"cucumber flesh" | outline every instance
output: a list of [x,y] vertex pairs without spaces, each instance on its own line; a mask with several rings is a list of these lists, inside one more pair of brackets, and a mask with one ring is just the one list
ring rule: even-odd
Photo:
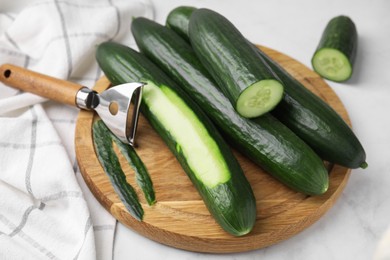
[[335,81],[343,81],[351,77],[352,71],[352,66],[347,57],[343,53],[336,49],[327,48],[323,48],[316,52],[314,56],[312,61],[313,65],[315,71],[323,77]]
[[217,144],[209,135],[203,124],[195,114],[174,91],[167,87],[162,86],[158,87],[151,82],[147,82],[143,90],[143,100],[149,108],[150,112],[159,119],[161,123],[170,134],[176,141],[176,149],[178,153],[182,153],[197,179],[210,189],[221,183],[227,182],[230,178],[230,174],[227,166],[222,157]]
[[239,114],[244,117],[248,118],[252,118],[265,113],[271,110],[278,104],[281,99],[283,95],[283,86],[276,80],[269,79],[260,81],[252,85],[242,92],[239,97],[237,101],[237,105],[236,109]]

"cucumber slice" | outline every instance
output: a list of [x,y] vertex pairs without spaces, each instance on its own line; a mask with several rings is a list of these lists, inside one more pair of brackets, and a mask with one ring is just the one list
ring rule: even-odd
[[318,74],[327,79],[338,82],[346,81],[351,77],[353,70],[353,66],[357,50],[357,33],[356,26],[350,18],[345,16],[337,16],[328,23],[323,33],[319,44],[316,51],[313,56],[312,63],[313,68]]

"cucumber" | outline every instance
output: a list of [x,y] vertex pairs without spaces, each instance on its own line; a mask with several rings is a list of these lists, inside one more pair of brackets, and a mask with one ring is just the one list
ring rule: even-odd
[[126,181],[126,177],[120,165],[117,155],[116,155],[112,145],[112,136],[110,132],[103,122],[104,121],[98,120],[93,125],[93,137],[95,150],[100,163],[111,182],[115,191],[118,195],[124,205],[131,215],[136,219],[140,221],[143,219],[144,212],[140,203],[137,195],[133,187]]
[[249,233],[254,225],[256,218],[256,203],[252,189],[235,157],[228,146],[213,125],[202,111],[181,89],[150,61],[143,55],[125,46],[111,42],[107,42],[100,45],[97,49],[96,58],[101,68],[113,85],[134,81],[140,81],[148,83],[144,87],[141,108],[143,114],[172,151],[202,197],[207,207],[212,215],[224,230],[235,236],[240,236]]
[[325,160],[350,168],[365,168],[367,167],[365,150],[356,136],[351,129],[339,115],[327,104],[320,98],[311,92],[273,60],[262,52],[259,53],[277,74],[284,84],[285,88],[285,95],[283,99],[279,104],[271,113],[293,131],[316,151],[319,156]]
[[197,10],[197,8],[190,6],[179,6],[171,11],[168,15],[166,21],[166,26],[171,29],[175,31],[177,33],[183,38],[189,41],[188,32],[188,23],[189,17],[192,13],[193,11]]
[[[310,91],[284,69],[263,52],[254,45],[254,48],[257,52],[268,64],[277,75],[283,83],[285,88],[285,93],[283,98],[276,108],[271,112],[275,117],[288,127],[320,155],[322,159],[350,168],[367,168],[365,151],[359,140],[348,125],[344,121],[329,105]],[[180,15],[183,26],[188,25],[191,13],[186,12]],[[172,14],[179,15],[177,11]]]
[[240,115],[247,118],[252,118],[257,117],[273,109],[280,101],[283,95],[283,86],[278,80],[276,76],[270,69],[256,54],[241,33],[223,16],[209,9],[197,9],[192,14],[189,23],[189,36],[191,44],[202,63],[212,76],[224,94],[228,97],[232,104]]
[[323,194],[328,188],[328,174],[322,162],[314,152],[308,146],[286,127],[270,115],[266,114],[258,118],[252,120],[241,117],[235,110],[229,101],[217,87],[204,67],[196,56],[191,46],[170,29],[145,18],[135,18],[132,24],[133,35],[140,50],[153,61],[173,79],[180,83],[180,85],[207,114],[219,128],[230,142],[249,158],[262,167],[278,180],[295,190],[311,195]]
[[326,27],[316,50],[312,58],[312,64],[313,68],[318,74],[327,79],[338,82],[346,81],[351,77],[353,70],[353,66],[356,55],[358,39],[356,27],[353,21],[349,17],[341,15],[330,20]]
[[143,192],[148,205],[153,205],[156,201],[155,194],[152,181],[146,167],[143,162],[139,157],[133,147],[128,144],[123,143],[119,138],[112,134],[112,138],[127,161],[134,171],[135,173],[137,183]]

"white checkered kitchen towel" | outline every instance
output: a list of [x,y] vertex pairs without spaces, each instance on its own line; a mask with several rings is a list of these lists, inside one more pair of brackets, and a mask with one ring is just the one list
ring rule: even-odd
[[[111,259],[112,255],[115,221],[100,205],[91,194],[83,181],[77,166],[74,149],[74,130],[78,109],[50,102],[42,103],[45,99],[7,87],[0,83],[0,259]],[[83,85],[92,87],[101,74],[94,58],[95,45],[101,42],[112,40],[130,45],[134,44],[130,31],[131,17],[140,16],[153,17],[153,8],[147,0],[42,0],[38,1],[26,0],[0,0],[0,63],[10,63],[56,77],[77,82]]]

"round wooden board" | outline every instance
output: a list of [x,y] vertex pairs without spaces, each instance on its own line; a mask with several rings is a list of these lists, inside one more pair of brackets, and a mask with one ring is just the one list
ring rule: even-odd
[[[234,237],[224,232],[210,215],[199,195],[175,158],[160,138],[143,117],[140,118],[137,139],[137,152],[149,170],[155,188],[157,203],[152,206],[148,206],[140,190],[136,184],[133,171],[126,163],[125,159],[119,154],[120,161],[128,181],[136,189],[145,212],[143,222],[138,222],[128,213],[113,189],[108,178],[101,167],[94,151],[91,127],[96,115],[91,112],[81,111],[77,121],[75,143],[78,162],[83,176],[90,189],[99,202],[118,220],[125,225],[146,237],[158,242],[174,247],[191,251],[220,253],[239,252],[262,248],[284,240],[298,233],[318,220],[335,202],[342,192],[349,178],[350,170],[336,165],[329,165],[330,181],[329,189],[324,195],[310,197],[293,191],[276,181],[260,168],[239,154],[235,153],[253,189],[257,202],[257,219],[253,230],[247,235],[240,237]],[[285,68],[308,88],[327,102],[350,124],[347,113],[338,97],[326,83],[315,73],[300,63],[289,57],[276,51],[262,47],[264,51]],[[104,77],[95,85],[95,90],[102,91],[109,86],[109,81]]]

